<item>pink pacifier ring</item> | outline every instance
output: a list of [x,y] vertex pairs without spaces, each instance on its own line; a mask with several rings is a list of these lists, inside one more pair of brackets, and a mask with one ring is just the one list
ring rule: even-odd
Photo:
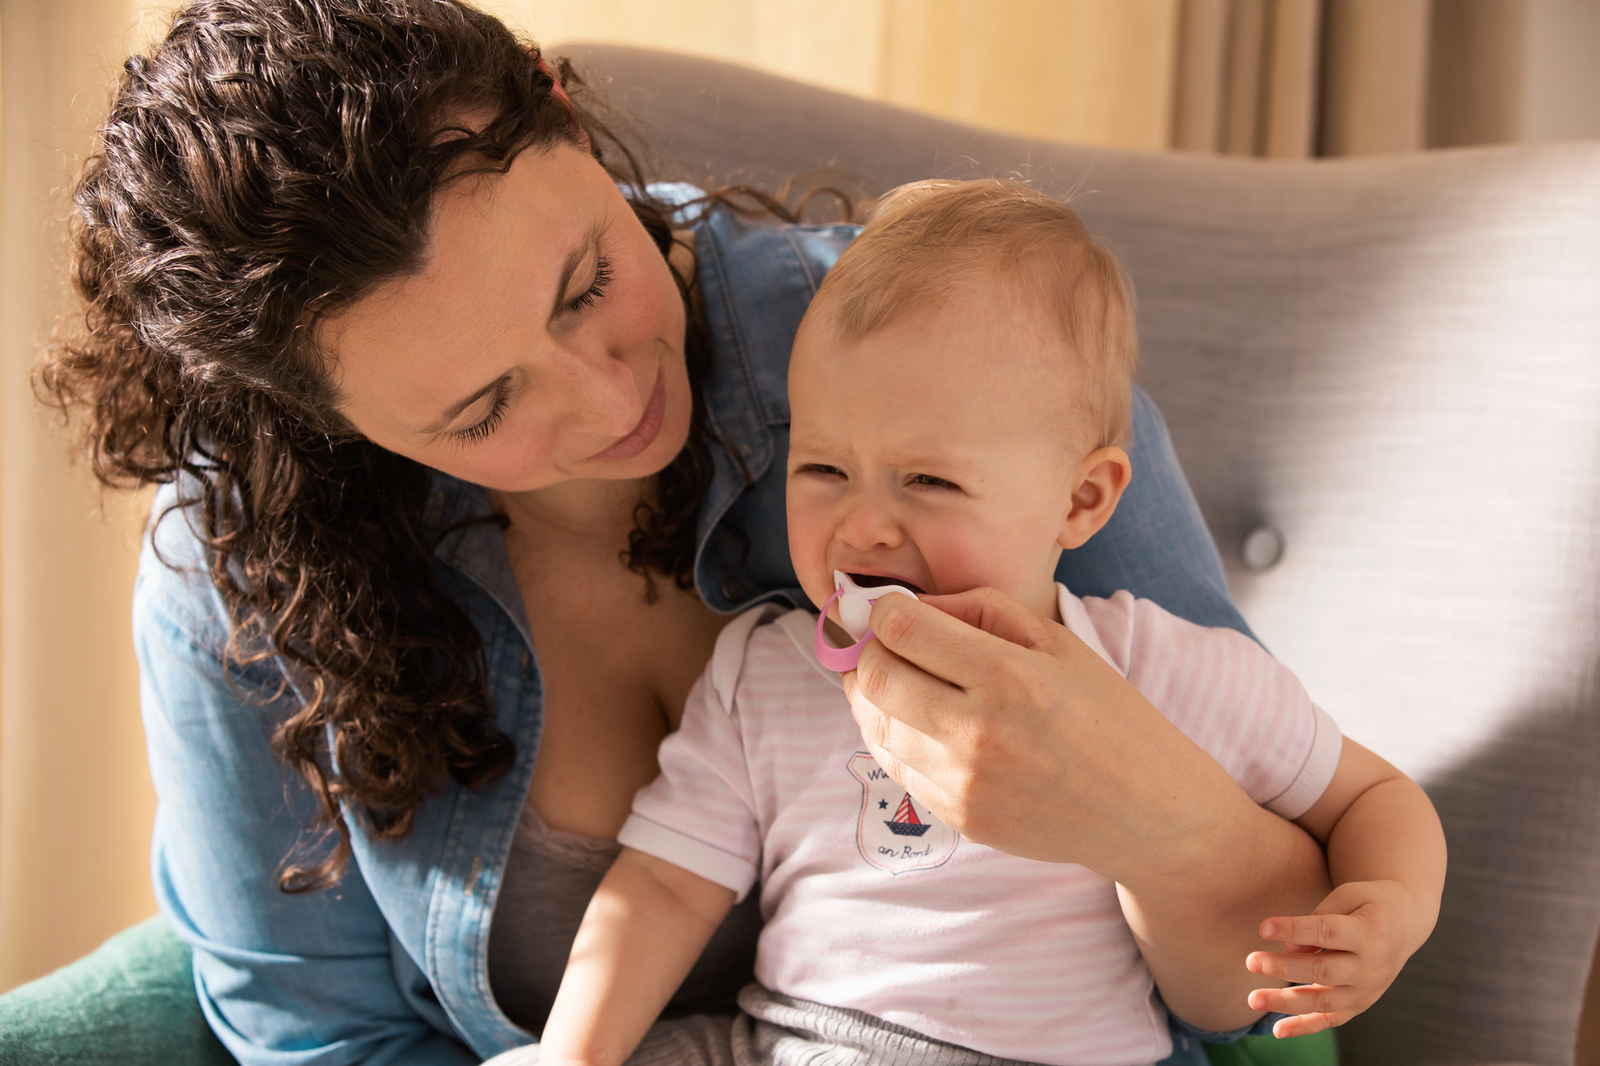
[[874,639],[874,634],[869,628],[859,641],[845,648],[836,648],[827,641],[824,631],[829,609],[849,589],[839,589],[826,601],[816,626],[814,648],[819,663],[829,670],[840,673],[856,669],[863,649],[867,642]]

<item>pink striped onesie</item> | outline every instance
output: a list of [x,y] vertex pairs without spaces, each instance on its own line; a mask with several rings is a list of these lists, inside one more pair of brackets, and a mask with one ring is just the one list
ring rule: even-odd
[[[817,665],[811,646],[815,614],[767,606],[747,612],[724,629],[707,670],[691,692],[680,729],[660,746],[661,776],[638,794],[619,840],[745,895],[759,879],[764,924],[755,973],[765,987],[798,999],[855,1009],[934,1038],[999,1057],[1038,1063],[1118,1066],[1158,1061],[1172,1050],[1166,1019],[1110,881],[1082,867],[1019,858],[964,840],[886,776],[866,750],[835,675]],[[1140,690],[1177,727],[1221,764],[1252,799],[1288,819],[1304,813],[1325,790],[1338,764],[1341,740],[1336,724],[1310,701],[1296,678],[1249,639],[1232,630],[1199,628],[1123,591],[1105,599],[1079,599],[1060,587],[1060,608],[1069,628]]]

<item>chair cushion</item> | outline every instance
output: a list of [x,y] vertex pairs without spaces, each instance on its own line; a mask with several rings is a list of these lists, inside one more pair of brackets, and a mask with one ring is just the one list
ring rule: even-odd
[[234,1066],[234,1060],[209,1029],[196,998],[190,948],[173,933],[164,918],[157,916],[114,936],[89,955],[42,978],[0,996],[0,1066]]

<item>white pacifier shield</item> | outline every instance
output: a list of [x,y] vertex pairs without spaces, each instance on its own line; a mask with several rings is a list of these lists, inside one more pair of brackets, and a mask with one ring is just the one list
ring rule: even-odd
[[854,640],[859,641],[868,633],[872,605],[875,600],[889,593],[900,593],[917,600],[916,594],[906,587],[894,584],[870,587],[861,587],[847,574],[836,569],[833,573],[836,591],[841,593],[837,602],[841,624]]

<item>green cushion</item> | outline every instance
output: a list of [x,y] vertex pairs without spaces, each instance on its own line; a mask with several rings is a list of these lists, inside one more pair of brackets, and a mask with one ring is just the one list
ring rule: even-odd
[[1339,1061],[1334,1030],[1327,1029],[1315,1034],[1281,1040],[1269,1036],[1250,1036],[1233,1043],[1204,1045],[1212,1066],[1338,1066]]
[[235,1066],[234,1060],[211,1032],[201,1012],[195,993],[191,949],[172,932],[166,921],[158,915],[111,938],[90,955],[0,997],[0,1066]]

